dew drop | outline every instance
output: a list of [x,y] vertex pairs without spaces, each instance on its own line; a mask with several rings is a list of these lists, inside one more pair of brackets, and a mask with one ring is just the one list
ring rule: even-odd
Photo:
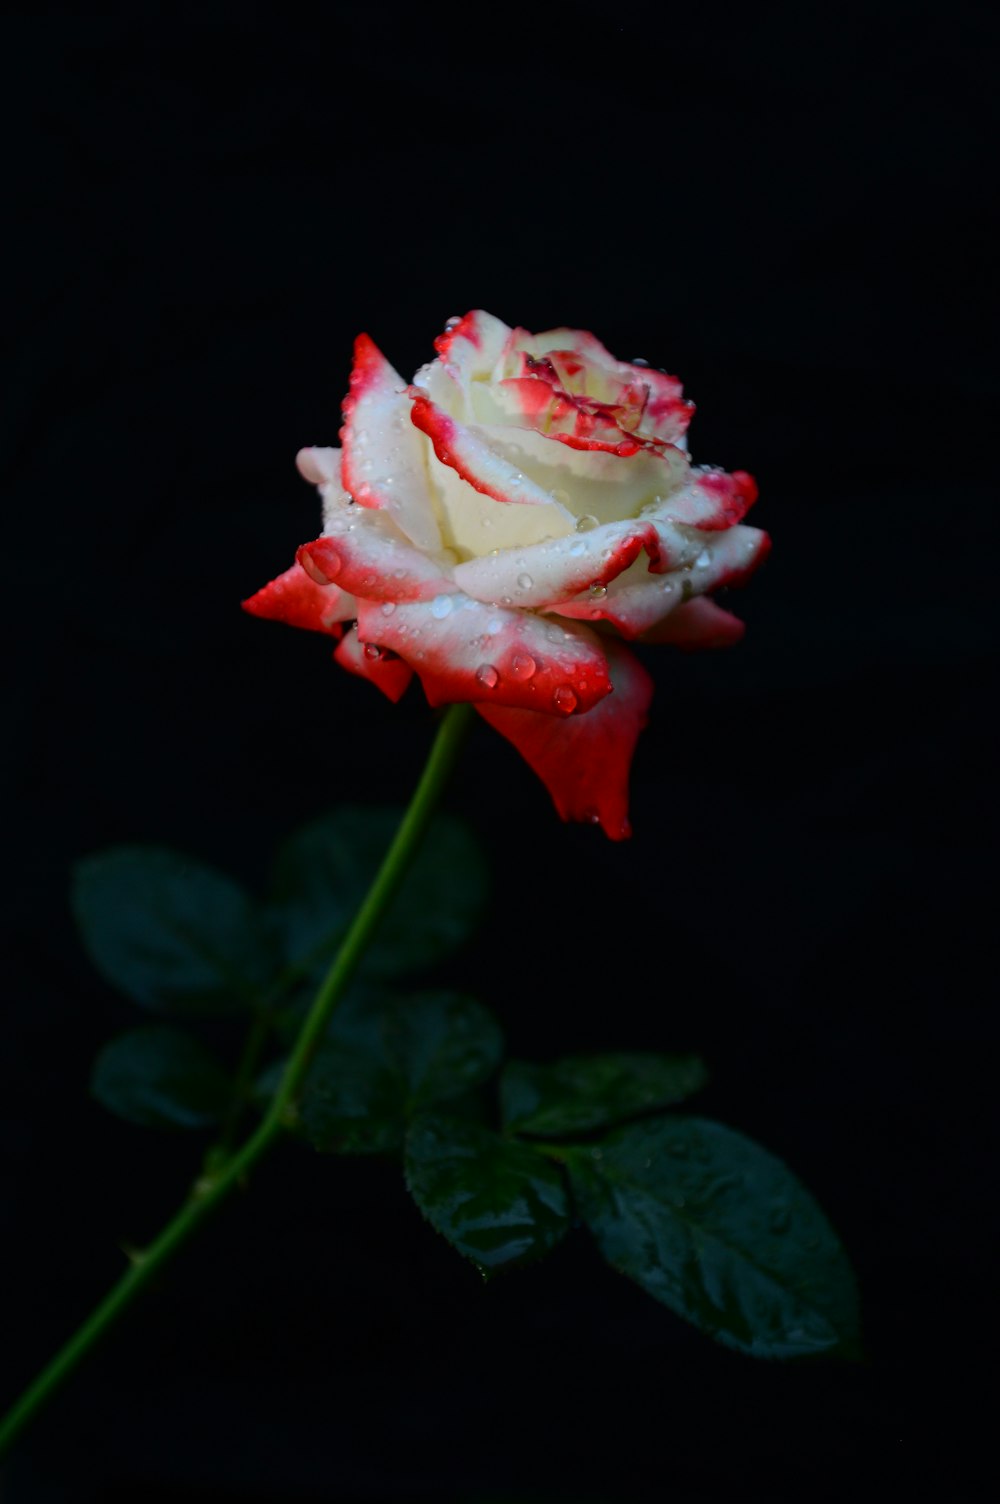
[[370,642],[365,644],[364,649],[364,656],[370,660],[378,660],[381,656],[381,650],[377,644]]
[[496,668],[490,664],[483,664],[477,669],[476,674],[477,681],[485,687],[491,689],[495,688],[499,680],[499,674]]
[[376,584],[376,577],[374,574],[370,574],[365,576],[362,582],[363,588],[370,588]]
[[695,561],[695,567],[701,569],[707,568],[711,563],[711,556],[708,550],[704,549],[698,556]]
[[577,541],[569,550],[571,556],[578,557],[583,555],[586,551],[586,545],[581,541]]
[[568,715],[574,710],[577,704],[577,696],[569,685],[564,684],[556,687],[553,693],[553,701],[558,710]]
[[501,619],[497,617],[491,617],[487,622],[485,628],[486,634],[491,636],[501,632],[503,623]]
[[432,617],[439,620],[443,619],[449,615],[453,606],[453,596],[446,594],[440,594],[434,598],[430,608]]
[[601,583],[595,582],[589,586],[589,594],[595,598],[604,598],[607,594],[607,587]]
[[511,673],[514,678],[523,682],[529,680],[534,675],[537,666],[535,660],[529,654],[517,653],[513,658],[511,665]]
[[591,530],[599,525],[599,521],[597,517],[592,514],[581,514],[576,520],[575,527],[577,532],[586,532]]
[[641,357],[634,357],[630,363],[636,366],[649,368],[650,363],[649,361]]
[[525,590],[530,589],[534,582],[532,576],[527,573],[522,573],[517,576],[517,584],[520,589]]
[[386,617],[392,616],[396,609],[396,603],[392,601],[385,601],[381,607],[381,614]]

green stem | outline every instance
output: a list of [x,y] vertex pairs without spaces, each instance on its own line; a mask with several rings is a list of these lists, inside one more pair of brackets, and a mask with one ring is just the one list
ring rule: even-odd
[[295,1117],[296,1101],[333,1010],[364,953],[379,922],[415,854],[457,755],[472,712],[468,705],[452,705],[444,712],[419,784],[379,870],[306,1016],[279,1086],[264,1118],[243,1145],[214,1173],[203,1174],[187,1202],[146,1249],[132,1253],[130,1267],[0,1421],[0,1456],[5,1452],[65,1380],[144,1288],[210,1215],[249,1174]]

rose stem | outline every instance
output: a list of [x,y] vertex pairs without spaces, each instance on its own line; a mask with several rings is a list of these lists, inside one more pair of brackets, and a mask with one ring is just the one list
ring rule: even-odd
[[90,1350],[124,1312],[147,1283],[156,1275],[237,1185],[241,1184],[294,1118],[297,1098],[333,1011],[420,844],[455,760],[470,720],[471,706],[459,703],[445,709],[420,780],[380,868],[317,993],[296,1040],[280,1084],[261,1122],[239,1150],[216,1171],[200,1176],[196,1192],[146,1248],[130,1252],[131,1265],[0,1421],[0,1451],[2,1455]]

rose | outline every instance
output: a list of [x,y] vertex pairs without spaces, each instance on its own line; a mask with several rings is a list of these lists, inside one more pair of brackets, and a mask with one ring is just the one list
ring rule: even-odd
[[740,521],[758,494],[751,475],[691,465],[684,436],[693,411],[678,380],[641,362],[618,362],[590,332],[561,328],[534,335],[476,309],[447,323],[432,360],[407,385],[365,333],[357,336],[339,448],[313,447],[299,451],[298,468],[322,493],[324,532],[298,549],[295,564],[243,604],[249,612],[337,637],[336,660],[398,700],[416,673],[431,705],[468,701],[513,744],[544,781],[562,818],[597,820],[612,839],[628,836],[628,773],[652,695],[652,679],[626,642],[671,643],[685,649],[726,646],[740,639],[744,625],[709,599],[708,592],[743,580],[768,552],[768,535]]

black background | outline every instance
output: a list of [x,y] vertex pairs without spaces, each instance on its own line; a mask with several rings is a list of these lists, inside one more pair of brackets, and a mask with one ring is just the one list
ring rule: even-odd
[[167,841],[262,886],[272,846],[299,821],[338,801],[403,802],[413,788],[433,725],[416,687],[395,707],[330,664],[327,641],[247,618],[238,606],[319,530],[314,496],[292,467],[300,444],[335,442],[354,334],[365,328],[405,377],[424,361],[446,317],[477,306],[535,330],[568,323],[680,374],[698,407],[690,440],[695,459],[755,473],[773,557],[730,605],[749,623],[745,643],[724,655],[651,655],[657,697],[633,767],[631,842],[558,821],[541,786],[504,741],[478,724],[446,799],[480,831],[497,875],[491,918],[455,976],[494,1006],[518,1055],[596,1048],[699,1048],[714,1073],[701,1107],[781,1154],[817,1195],[843,1236],[861,1280],[868,1364],[764,1365],[717,1348],[604,1267],[581,1232],[543,1264],[488,1287],[420,1221],[393,1166],[280,1151],[66,1388],[0,1472],[3,1504],[153,1500],[624,1504],[661,1500],[840,1499],[867,1483],[886,1497],[984,1498],[993,1472],[979,1358],[993,1368],[996,1024],[990,958],[994,751],[985,714],[996,655],[994,462],[984,451],[998,386],[988,286],[993,267],[996,21],[987,5],[837,5],[504,7],[477,13],[377,5],[327,7],[206,4],[8,8],[2,50],[7,274],[3,405],[9,751],[2,1131],[2,1396],[13,1394],[119,1273],[121,1243],[147,1238],[184,1193],[198,1146],[115,1122],[87,1099],[89,1062],[107,1036],[135,1019],[81,957],[66,907],[72,860],[115,841]]

